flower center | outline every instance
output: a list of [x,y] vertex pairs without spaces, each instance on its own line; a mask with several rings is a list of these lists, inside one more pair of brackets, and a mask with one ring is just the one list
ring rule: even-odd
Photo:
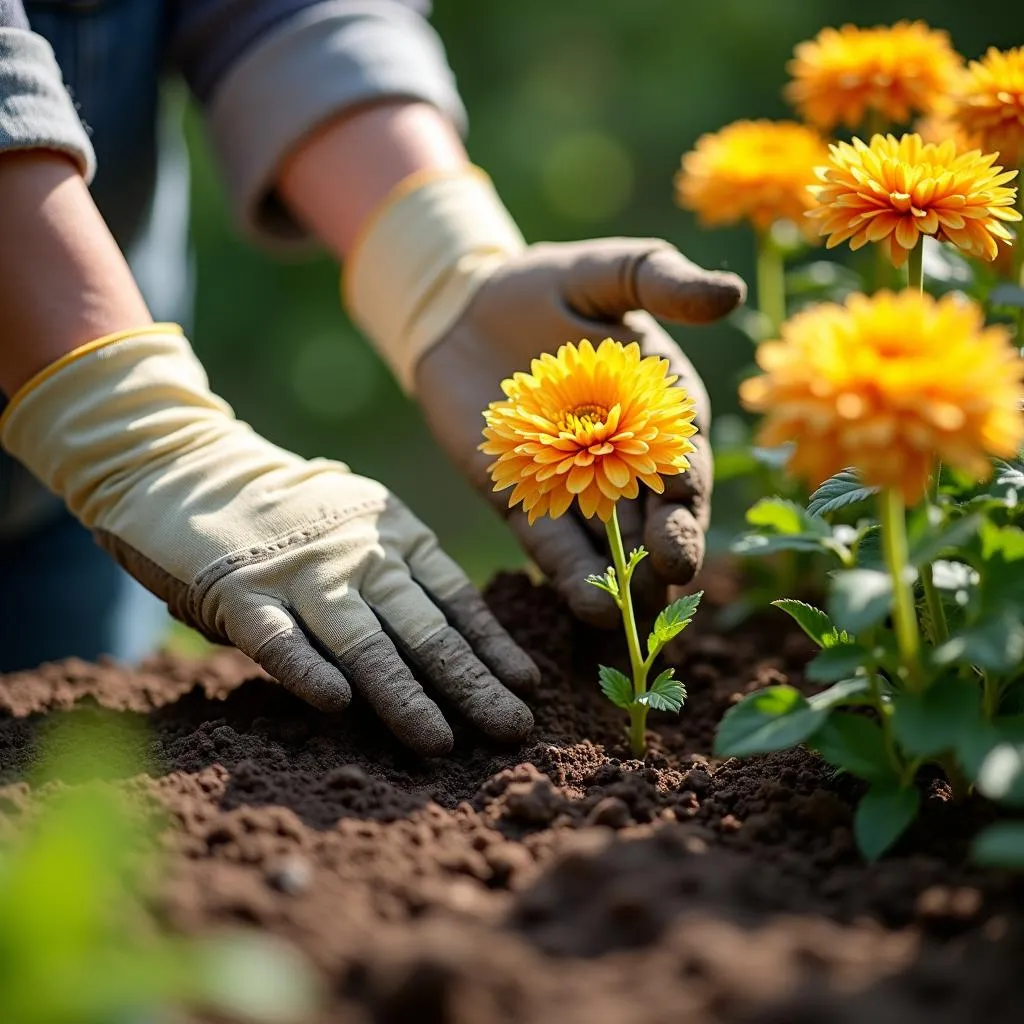
[[608,409],[595,403],[585,403],[575,407],[564,414],[560,425],[563,430],[572,431],[577,431],[581,429],[588,429],[603,423],[608,418]]

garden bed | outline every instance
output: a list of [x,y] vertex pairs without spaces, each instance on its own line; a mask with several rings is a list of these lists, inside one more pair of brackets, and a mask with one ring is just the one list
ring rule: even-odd
[[158,771],[155,788],[177,822],[156,910],[174,928],[191,934],[251,925],[290,939],[323,971],[331,1002],[323,1021],[434,1024],[673,1022],[974,1024],[1018,1021],[1024,988],[1024,887],[1012,877],[966,864],[967,842],[989,815],[984,803],[950,804],[944,782],[929,782],[921,818],[888,857],[866,866],[854,848],[850,822],[858,785],[802,751],[722,763],[710,755],[714,728],[727,708],[756,687],[785,682],[799,686],[812,646],[779,612],[724,636],[713,631],[713,607],[732,597],[726,573],[706,578],[707,604],[680,642],[675,657],[691,695],[680,717],[651,714],[651,752],[644,764],[628,759],[621,713],[597,690],[596,661],[616,661],[621,637],[597,635],[573,624],[550,591],[518,575],[501,575],[487,591],[491,607],[542,668],[543,682],[532,702],[538,727],[529,745],[513,751],[485,745],[466,729],[458,729],[452,756],[423,764],[401,751],[363,707],[329,718],[291,697],[233,651],[219,652],[201,663],[163,656],[136,673],[115,666],[65,662],[0,680],[0,819],[23,807],[38,729],[56,709],[91,703],[148,718]]

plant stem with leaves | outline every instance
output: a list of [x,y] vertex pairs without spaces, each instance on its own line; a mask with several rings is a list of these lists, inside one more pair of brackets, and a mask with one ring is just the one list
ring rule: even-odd
[[626,555],[615,508],[606,527],[613,564],[603,575],[591,575],[586,581],[610,594],[621,612],[629,656],[631,679],[615,668],[600,666],[600,686],[611,702],[627,711],[630,719],[629,742],[634,755],[642,758],[646,751],[646,720],[649,709],[678,712],[686,697],[685,686],[673,678],[674,670],[666,669],[648,686],[648,678],[654,663],[664,646],[691,622],[703,592],[679,599],[660,613],[648,638],[646,655],[642,649],[630,588],[633,572],[647,554],[642,546]]

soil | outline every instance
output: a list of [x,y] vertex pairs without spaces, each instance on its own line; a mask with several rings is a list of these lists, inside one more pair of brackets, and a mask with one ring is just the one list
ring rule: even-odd
[[[802,751],[722,763],[710,755],[714,726],[729,706],[754,688],[786,681],[802,687],[809,643],[777,613],[717,636],[707,607],[671,653],[691,694],[681,717],[651,714],[651,752],[643,763],[628,757],[621,713],[603,700],[595,683],[598,660],[620,663],[618,636],[597,635],[573,623],[551,592],[519,575],[502,575],[486,592],[494,611],[543,669],[543,683],[532,701],[538,727],[529,745],[513,750],[488,745],[459,725],[452,756],[424,762],[402,751],[364,708],[355,705],[342,717],[325,716],[288,695],[236,652],[220,651],[201,662],[163,656],[136,670],[68,661],[0,679],[0,826],[31,799],[26,781],[40,730],[60,710],[86,715],[94,704],[149,720],[152,787],[174,818],[154,910],[169,927],[189,934],[247,925],[276,934],[302,948],[326,978],[330,1004],[316,1021],[361,1024],[711,1024],[963,1024],[1019,1022],[1024,988],[1024,885],[1014,877],[969,866],[965,848],[989,811],[980,804],[955,805],[938,779],[928,785],[921,821],[887,858],[865,866],[850,835],[856,784],[835,778],[815,756]],[[702,581],[712,606],[729,600],[732,581],[722,572]]]

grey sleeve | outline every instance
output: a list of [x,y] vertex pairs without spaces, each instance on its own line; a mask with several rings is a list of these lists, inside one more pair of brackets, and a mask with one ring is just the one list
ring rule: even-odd
[[212,147],[226,183],[233,208],[246,233],[257,240],[276,245],[305,242],[304,231],[290,215],[273,189],[277,170],[286,154],[308,133],[343,110],[385,98],[404,98],[429,102],[445,112],[462,131],[466,117],[441,41],[426,20],[430,5],[414,0],[189,0],[180,0],[172,38],[172,55],[205,110]]
[[86,180],[90,182],[95,171],[95,158],[91,144],[64,83],[52,49],[46,40],[30,31],[21,0],[0,0],[0,153],[13,150],[44,149],[56,150],[71,157]]

